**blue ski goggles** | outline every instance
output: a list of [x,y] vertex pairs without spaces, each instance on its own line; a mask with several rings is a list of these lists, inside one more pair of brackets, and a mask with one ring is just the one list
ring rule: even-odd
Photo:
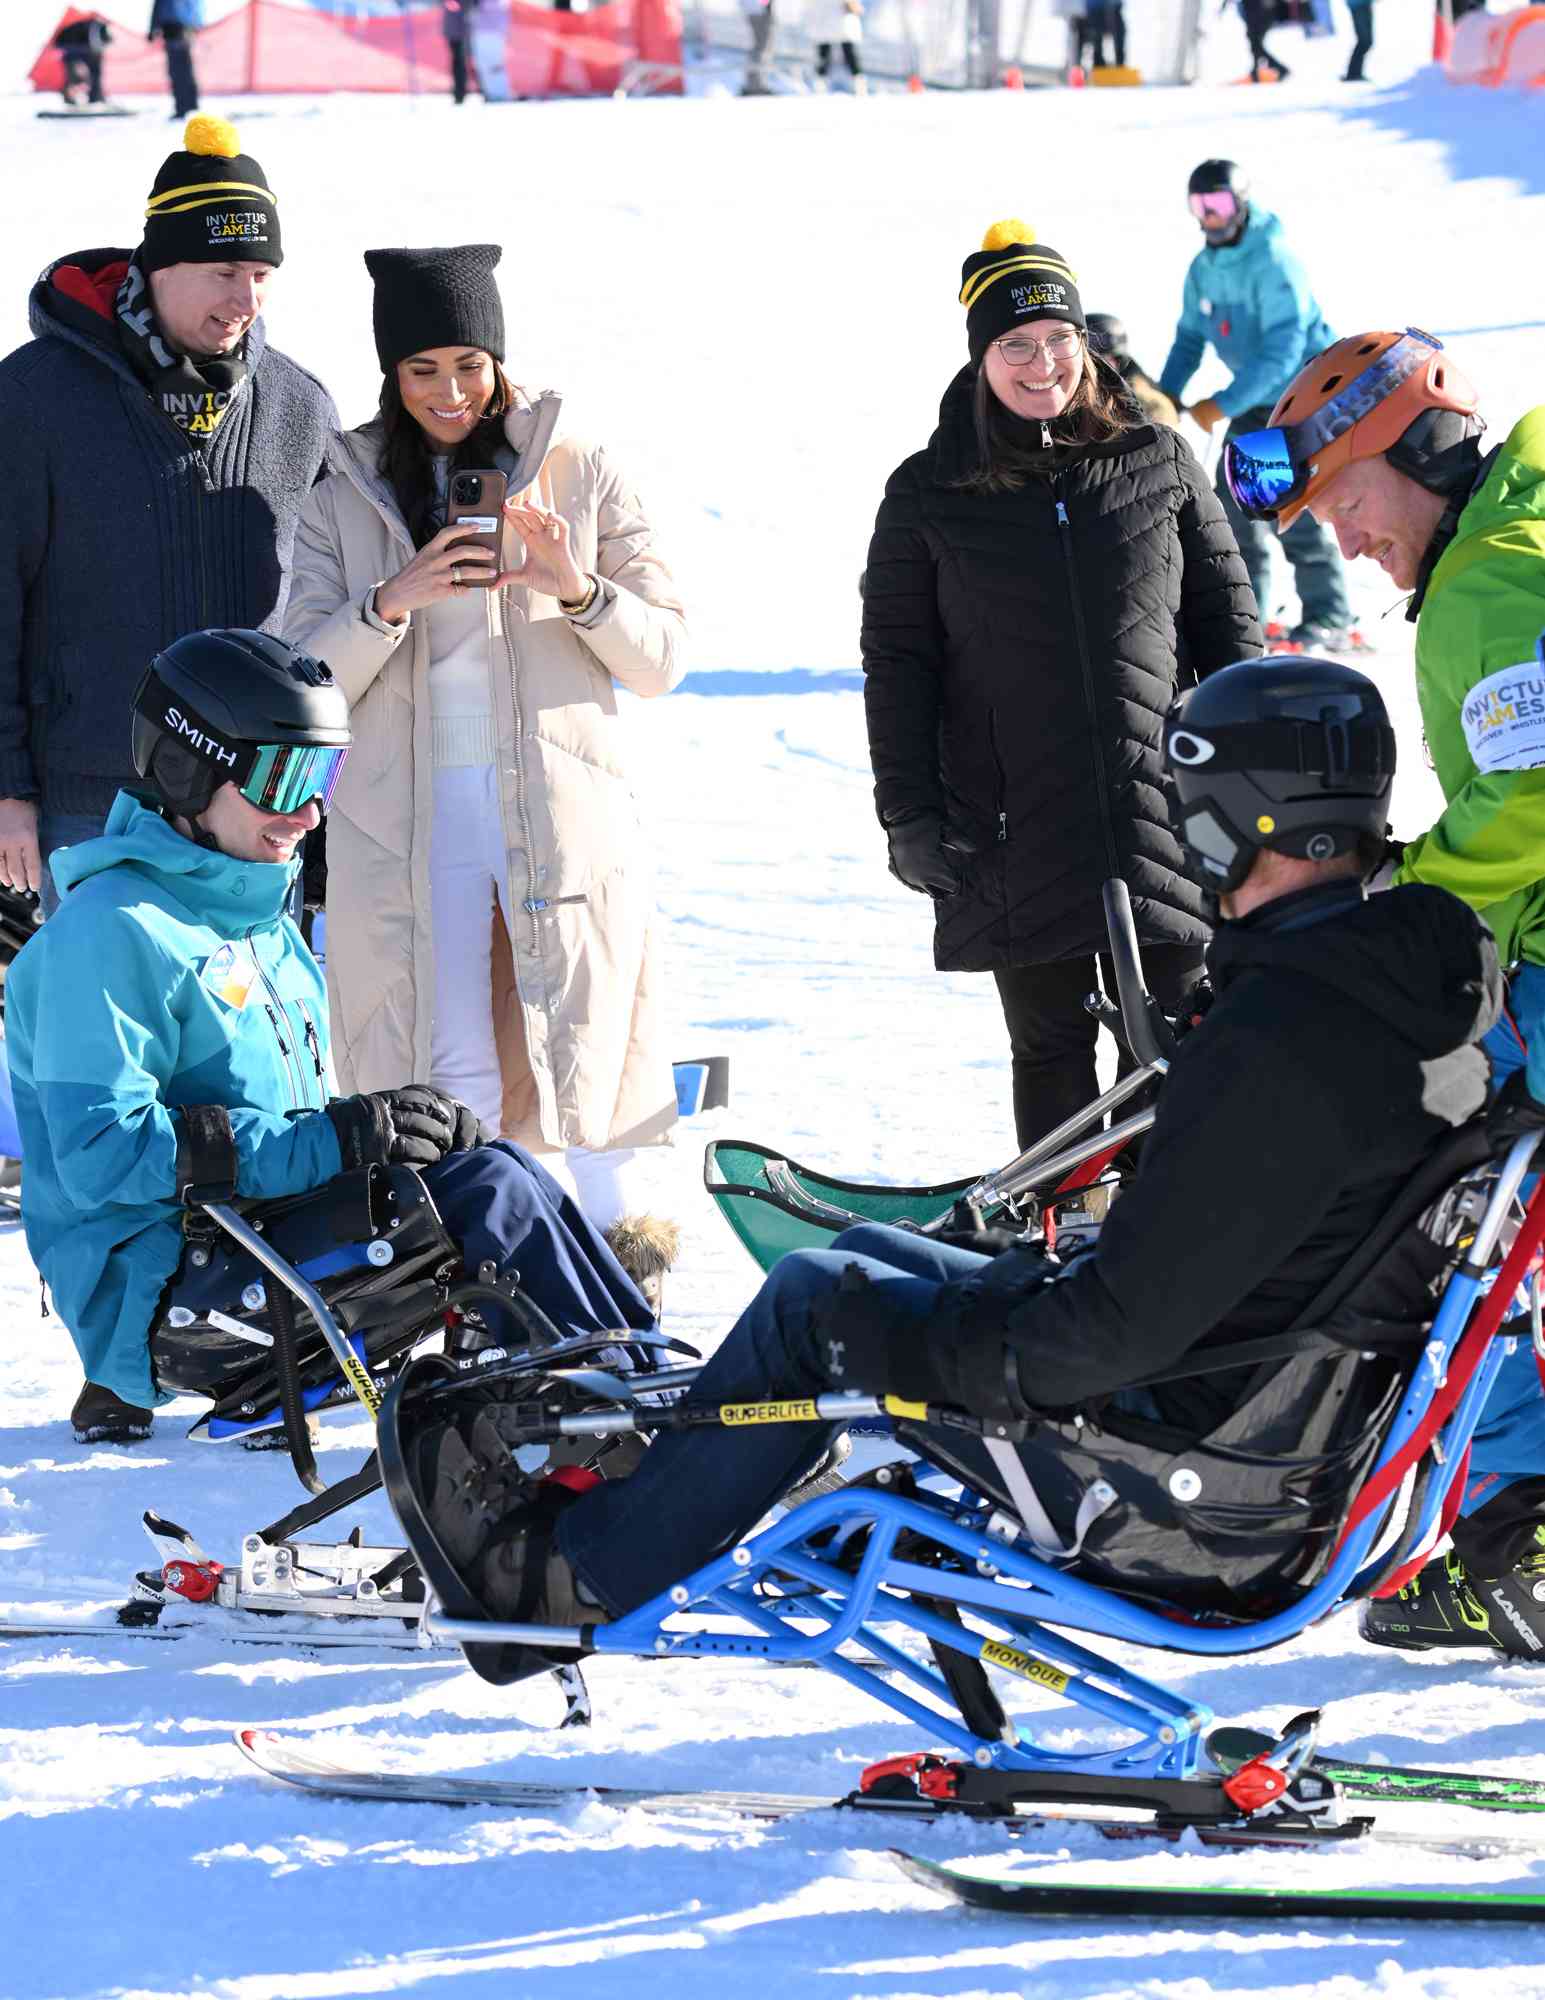
[[277,745],[256,747],[246,774],[237,784],[242,796],[261,811],[278,814],[296,813],[315,798],[326,811],[348,752],[347,746]]
[[1412,327],[1382,355],[1348,381],[1338,394],[1297,423],[1241,433],[1225,443],[1222,462],[1226,485],[1243,514],[1252,519],[1269,520],[1305,492],[1315,472],[1317,458],[1332,442],[1348,433],[1443,348],[1440,339]]
[[1229,490],[1242,513],[1253,520],[1268,520],[1303,490],[1310,476],[1310,465],[1296,462],[1291,435],[1286,428],[1276,427],[1243,433],[1224,444],[1223,469]]

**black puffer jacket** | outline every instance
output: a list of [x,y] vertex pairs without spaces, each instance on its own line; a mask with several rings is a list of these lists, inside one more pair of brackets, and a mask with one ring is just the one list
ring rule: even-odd
[[881,821],[914,807],[941,814],[977,844],[961,894],[938,902],[934,960],[940,970],[983,970],[1073,957],[1104,945],[1099,890],[1113,874],[1127,880],[1142,942],[1203,942],[1203,903],[1169,822],[1160,753],[1162,723],[1178,688],[1263,648],[1248,577],[1219,504],[1187,447],[1173,431],[1144,425],[1101,447],[1056,447],[1023,490],[986,495],[958,484],[979,461],[972,419],[973,373],[965,369],[946,392],[933,440],[892,474],[878,518],[866,569],[862,642],[869,740]]

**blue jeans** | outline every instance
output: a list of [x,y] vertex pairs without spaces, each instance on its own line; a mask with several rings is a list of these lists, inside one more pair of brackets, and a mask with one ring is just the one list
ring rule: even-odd
[[40,901],[44,918],[51,916],[58,910],[60,900],[50,864],[51,855],[60,849],[100,836],[105,829],[106,815],[57,812],[45,809],[40,813],[38,829],[42,868]]
[[[1515,1481],[1545,1477],[1545,1399],[1525,1320],[1516,1323],[1524,1334],[1519,1349],[1501,1368],[1474,1436],[1468,1480],[1460,1511],[1466,1516],[1495,1500]],[[1499,1088],[1513,1073],[1527,1065],[1529,1090],[1545,1103],[1545,967],[1525,963],[1510,974],[1506,1010],[1481,1044],[1491,1061],[1493,1085]]]
[[[628,1479],[597,1487],[566,1510],[559,1524],[556,1543],[588,1590],[615,1616],[648,1600],[734,1544],[823,1455],[840,1425],[787,1423],[660,1434]],[[727,1402],[816,1397],[835,1387],[822,1340],[813,1327],[814,1311],[836,1290],[848,1265],[860,1266],[894,1312],[898,1341],[926,1318],[941,1287],[982,1267],[981,1256],[882,1225],[863,1224],[842,1233],[830,1250],[797,1251],[780,1260],[698,1378],[693,1400]]]

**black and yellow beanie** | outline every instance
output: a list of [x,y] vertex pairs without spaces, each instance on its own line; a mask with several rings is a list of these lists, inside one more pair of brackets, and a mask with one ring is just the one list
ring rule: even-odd
[[969,349],[972,365],[979,365],[988,345],[1018,324],[1039,318],[1059,317],[1083,330],[1086,322],[1074,271],[1060,253],[1037,241],[1033,231],[1018,218],[996,222],[987,231],[980,250],[968,256],[963,264],[960,301],[966,308]]
[[501,247],[492,243],[435,248],[392,248],[367,250],[363,256],[374,284],[373,325],[379,361],[384,374],[413,353],[448,346],[480,349],[502,362],[505,350],[505,318],[494,272],[502,257]]
[[140,263],[148,272],[179,263],[259,262],[278,267],[282,260],[277,202],[256,159],[242,154],[235,126],[225,119],[201,113],[190,118],[184,132],[184,147],[163,161],[148,202]]

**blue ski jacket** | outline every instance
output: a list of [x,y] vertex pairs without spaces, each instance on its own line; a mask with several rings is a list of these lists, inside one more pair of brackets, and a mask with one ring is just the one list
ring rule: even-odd
[[57,852],[52,862],[63,905],[14,960],[6,979],[6,1039],[24,1162],[22,1213],[29,1250],[80,1353],[87,1378],[141,1407],[165,1400],[152,1381],[147,1340],[163,1289],[179,1265],[182,1241],[175,1171],[181,1105],[227,1106],[238,1153],[238,1195],[270,1198],[320,1186],[342,1170],[337,1138],[322,1108],[333,1093],[325,986],[318,966],[284,910],[298,864],[247,863],[191,842],[132,794],[117,794],[103,836]]
[[1302,367],[1336,338],[1311,291],[1304,267],[1286,245],[1278,217],[1253,206],[1244,235],[1232,246],[1203,248],[1188,269],[1177,332],[1159,382],[1161,389],[1178,403],[1210,344],[1234,376],[1215,401],[1230,420],[1246,412],[1271,407]]

